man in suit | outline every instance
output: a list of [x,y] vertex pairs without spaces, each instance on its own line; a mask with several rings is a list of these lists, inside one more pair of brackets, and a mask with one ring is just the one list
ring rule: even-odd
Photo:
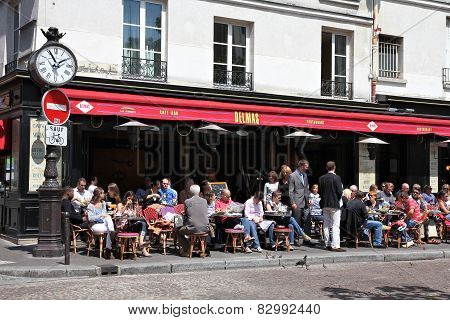
[[[311,219],[309,209],[309,186],[308,179],[306,173],[309,167],[309,162],[303,159],[299,161],[297,170],[289,176],[289,194],[293,216],[301,227],[306,235],[310,238],[311,228]],[[311,245],[311,241],[304,241],[305,244],[310,243]]]
[[200,190],[200,186],[196,185],[192,185],[190,188],[190,191],[193,196],[185,201],[184,205],[185,207],[184,221],[183,226],[176,231],[177,238],[182,247],[182,254],[188,252],[189,242],[186,236],[194,233],[205,232],[209,232],[209,228],[208,209],[207,201],[199,196]]
[[[320,206],[323,210],[324,223],[323,227],[324,237],[326,248],[332,251],[341,252],[347,251],[344,249],[340,248],[340,219],[341,215],[340,206],[341,208],[340,201],[342,196],[343,190],[341,179],[335,172],[336,167],[335,162],[329,161],[326,165],[327,174],[323,175],[319,178],[319,192],[321,196]],[[332,227],[332,242],[330,240],[329,230],[331,225]]]

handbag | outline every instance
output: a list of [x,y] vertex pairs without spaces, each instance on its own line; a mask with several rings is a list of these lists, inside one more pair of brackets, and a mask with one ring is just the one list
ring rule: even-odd
[[183,217],[179,215],[174,215],[174,226],[175,228],[179,228],[183,226]]

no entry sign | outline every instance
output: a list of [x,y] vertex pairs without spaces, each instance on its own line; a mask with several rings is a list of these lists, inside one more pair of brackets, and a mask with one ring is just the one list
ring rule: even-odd
[[50,124],[57,125],[62,125],[69,119],[70,113],[70,107],[69,100],[65,94],[65,93],[60,90],[56,89],[51,89],[46,92],[43,96],[41,104],[42,106],[42,111]]

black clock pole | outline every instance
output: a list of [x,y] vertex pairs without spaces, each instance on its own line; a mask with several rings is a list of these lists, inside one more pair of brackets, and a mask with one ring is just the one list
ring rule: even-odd
[[[39,229],[38,244],[33,250],[33,257],[61,257],[64,253],[62,242],[61,227],[62,215],[61,211],[62,189],[57,179],[58,176],[57,165],[56,165],[60,155],[57,151],[58,147],[48,145],[46,148],[46,164],[44,174],[45,180],[38,190],[39,198]],[[57,28],[49,28],[47,32],[42,31],[49,41],[57,41],[64,35],[59,33]]]
[[44,173],[45,181],[38,189],[39,199],[39,233],[38,244],[33,250],[33,257],[59,257],[63,255],[63,249],[61,231],[61,206],[62,190],[57,180],[58,174],[56,164],[60,156],[57,151],[57,147],[48,145],[46,149],[47,153],[45,157],[46,161],[46,165]]

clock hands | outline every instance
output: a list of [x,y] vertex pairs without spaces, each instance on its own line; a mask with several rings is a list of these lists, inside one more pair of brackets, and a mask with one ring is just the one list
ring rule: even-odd
[[70,59],[71,58],[68,58],[64,59],[58,62],[56,68],[62,67],[61,66],[61,64],[66,61]]
[[58,64],[54,56],[50,50],[47,50],[49,53],[51,57],[55,63],[55,64],[51,66],[53,67],[54,69],[57,64]]

